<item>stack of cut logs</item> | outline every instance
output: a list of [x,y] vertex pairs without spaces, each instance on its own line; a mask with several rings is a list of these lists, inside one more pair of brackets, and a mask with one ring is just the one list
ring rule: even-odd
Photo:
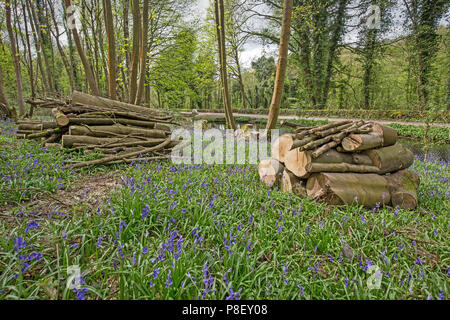
[[317,127],[297,127],[293,125],[295,133],[282,135],[272,146],[272,159],[261,161],[258,169],[261,180],[270,188],[280,184],[283,191],[293,193],[303,197],[308,196],[325,202],[332,205],[359,204],[370,207],[385,205],[398,206],[405,209],[414,209],[417,205],[417,191],[420,181],[418,175],[412,171],[407,170],[413,163],[413,153],[397,142],[397,132],[393,129],[373,122],[355,121],[340,121]]
[[[75,91],[72,96],[72,100],[66,103],[44,102],[40,103],[34,102],[34,107],[50,107],[55,121],[18,120],[18,138],[35,139],[41,139],[48,144],[60,143],[61,147],[82,150],[86,153],[100,151],[104,155],[98,160],[73,164],[69,167],[76,168],[98,164],[117,163],[139,161],[160,158],[166,158],[168,151],[176,144],[170,140],[171,129],[170,124],[175,124],[170,116],[164,115],[157,111],[152,109],[86,94]],[[148,154],[153,154],[153,158],[144,158]]]

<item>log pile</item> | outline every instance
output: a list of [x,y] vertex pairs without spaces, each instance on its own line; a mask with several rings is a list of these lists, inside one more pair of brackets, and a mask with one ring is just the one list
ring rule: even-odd
[[284,125],[291,127],[295,133],[282,135],[272,146],[272,159],[262,161],[259,165],[258,169],[261,180],[269,188],[279,185],[283,191],[296,194],[303,197],[307,196],[333,205],[356,204],[372,207],[383,204],[396,206],[411,210],[417,207],[417,191],[420,181],[417,174],[407,169],[413,164],[413,153],[397,142],[398,138],[396,130],[386,127],[374,122],[356,121],[340,121],[317,127],[298,127],[294,124]]
[[[72,99],[64,103],[57,101],[28,101],[36,107],[48,108],[52,106],[51,111],[55,121],[17,120],[18,127],[17,138],[42,140],[45,144],[53,144],[57,143],[63,148],[68,148],[72,150],[81,150],[86,153],[101,151],[102,155],[100,160],[72,164],[70,168],[78,168],[92,165],[117,163],[166,158],[168,153],[176,144],[170,140],[171,125],[176,125],[171,116],[152,109],[86,94],[74,91]],[[152,154],[152,158],[147,157],[148,154]]]

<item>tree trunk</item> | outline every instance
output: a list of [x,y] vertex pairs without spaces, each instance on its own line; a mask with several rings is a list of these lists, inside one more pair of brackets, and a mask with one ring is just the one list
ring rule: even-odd
[[287,67],[288,53],[288,47],[290,35],[291,20],[292,14],[293,0],[284,0],[284,4],[282,25],[280,45],[277,69],[273,95],[271,105],[270,104],[269,116],[266,128],[267,131],[274,129],[276,126],[280,110],[284,87],[284,80]]
[[34,14],[31,12],[34,12],[34,7],[32,7],[31,1],[27,0],[26,2],[27,6],[28,16],[30,17],[30,21],[31,29],[35,46],[37,64],[36,77],[36,81],[38,77],[39,70],[42,76],[42,84],[44,88],[44,90],[43,94],[46,94],[48,92],[49,88],[47,81],[47,74],[45,74],[45,70],[42,63],[41,54],[41,46],[40,37],[39,37],[37,28],[35,25],[34,18]]
[[144,0],[143,6],[142,21],[142,33],[141,37],[140,58],[140,76],[138,86],[136,99],[134,103],[137,105],[142,104],[145,88],[147,64],[147,41],[149,22],[148,24],[149,16],[149,0]]
[[[79,37],[77,29],[75,25],[73,25],[72,31],[74,40],[81,60],[86,74],[86,78],[93,94],[97,96],[100,96],[100,92],[97,86],[94,75],[88,60],[84,52],[81,41]],[[69,0],[65,0],[66,9],[70,7],[71,7],[71,1]]]
[[[26,22],[24,23],[25,29],[25,34],[26,38],[27,50],[29,62],[29,72],[30,84],[32,99],[34,99],[36,95],[35,85],[34,80],[34,73],[33,62],[29,32],[28,25]],[[27,20],[26,9],[25,3],[22,3],[22,10],[24,19]],[[31,105],[29,114],[30,118],[33,116],[33,105],[32,107]]]
[[48,30],[49,26],[47,16],[44,15],[45,11],[45,5],[44,0],[36,0],[36,10],[33,10],[34,22],[37,30],[41,45],[40,45],[45,66],[45,70],[48,82],[50,92],[55,95],[56,91],[52,69],[54,72],[53,47]]
[[226,58],[225,35],[225,22],[224,5],[223,0],[214,0],[215,7],[215,11],[216,29],[217,35],[219,56],[220,68],[222,87],[224,108],[227,121],[227,124],[230,129],[236,130],[236,123],[232,111],[228,83],[227,67]]
[[105,19],[106,31],[108,42],[108,83],[109,97],[113,100],[117,100],[116,91],[116,47],[115,43],[113,15],[112,12],[111,0],[104,0]]
[[334,24],[333,32],[330,46],[329,50],[327,66],[325,77],[324,86],[321,105],[326,106],[328,100],[328,96],[331,79],[333,75],[333,68],[334,62],[336,58],[336,52],[338,48],[339,42],[341,41],[344,29],[346,7],[349,0],[339,0],[337,15]]
[[11,4],[10,0],[5,0],[6,17],[6,21],[7,29],[10,41],[11,52],[13,60],[16,77],[17,85],[17,100],[19,107],[19,115],[22,117],[25,113],[25,107],[23,97],[22,77],[21,74],[20,62],[18,54],[19,54],[16,47],[16,42],[14,34],[12,27],[11,18]]
[[72,69],[69,61],[62,46],[61,45],[59,38],[60,33],[59,32],[58,24],[56,19],[54,10],[53,5],[51,0],[48,0],[48,2],[52,18],[56,33],[54,36],[58,50],[69,78],[70,85],[73,91],[75,89],[73,75]]
[[3,70],[0,64],[0,105],[3,105],[5,108],[4,112],[6,117],[10,117],[10,106],[7,98],[5,94],[4,85],[3,74]]
[[129,102],[133,104],[136,100],[137,90],[137,80],[139,63],[140,43],[141,30],[139,0],[133,0],[132,3],[133,25],[133,44],[132,53],[131,70],[129,82]]
[[240,64],[238,51],[236,49],[236,56],[235,56],[237,71],[238,75],[238,79],[240,90],[242,106],[245,110],[246,106],[246,100],[244,83],[243,81],[241,68]]

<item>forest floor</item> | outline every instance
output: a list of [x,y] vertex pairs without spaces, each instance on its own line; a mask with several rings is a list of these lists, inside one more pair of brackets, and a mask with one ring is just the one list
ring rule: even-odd
[[260,183],[255,165],[220,166],[192,165],[175,165],[168,161],[126,165],[101,166],[79,171],[65,170],[64,165],[72,161],[87,160],[85,155],[47,148],[33,141],[18,140],[4,128],[0,137],[0,299],[424,299],[449,299],[450,255],[449,245],[450,207],[449,196],[450,174],[449,163],[416,159],[412,168],[420,175],[419,206],[414,212],[387,207],[365,208],[356,205],[332,207],[275,190],[270,192]]
[[[351,120],[356,121],[360,119],[337,118],[325,117],[302,117],[296,116],[280,115],[279,118],[281,120],[303,120],[326,121],[336,121]],[[412,122],[393,120],[373,120],[383,124],[397,124],[404,125],[425,126],[426,124],[425,122],[421,122],[413,121]],[[268,115],[249,114],[239,113],[232,113],[236,117],[243,117],[253,119],[267,119]],[[213,118],[222,117],[226,118],[224,113],[214,113],[210,112],[206,113],[199,112],[197,117],[211,117]],[[446,123],[428,123],[432,127],[445,127],[450,128],[450,124]],[[188,116],[193,113],[187,112],[181,112],[182,115]]]

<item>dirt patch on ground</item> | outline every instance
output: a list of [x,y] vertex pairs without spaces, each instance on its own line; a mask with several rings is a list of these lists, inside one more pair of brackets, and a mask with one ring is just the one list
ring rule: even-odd
[[43,192],[39,195],[35,196],[33,200],[23,203],[19,206],[10,206],[2,208],[0,210],[12,214],[12,210],[16,211],[21,209],[32,216],[40,216],[52,214],[60,214],[62,215],[71,214],[75,211],[81,211],[93,213],[96,212],[97,208],[110,198],[113,192],[118,190],[121,186],[119,174],[111,173],[99,175],[80,177],[79,181],[67,190],[59,190],[51,194]]

